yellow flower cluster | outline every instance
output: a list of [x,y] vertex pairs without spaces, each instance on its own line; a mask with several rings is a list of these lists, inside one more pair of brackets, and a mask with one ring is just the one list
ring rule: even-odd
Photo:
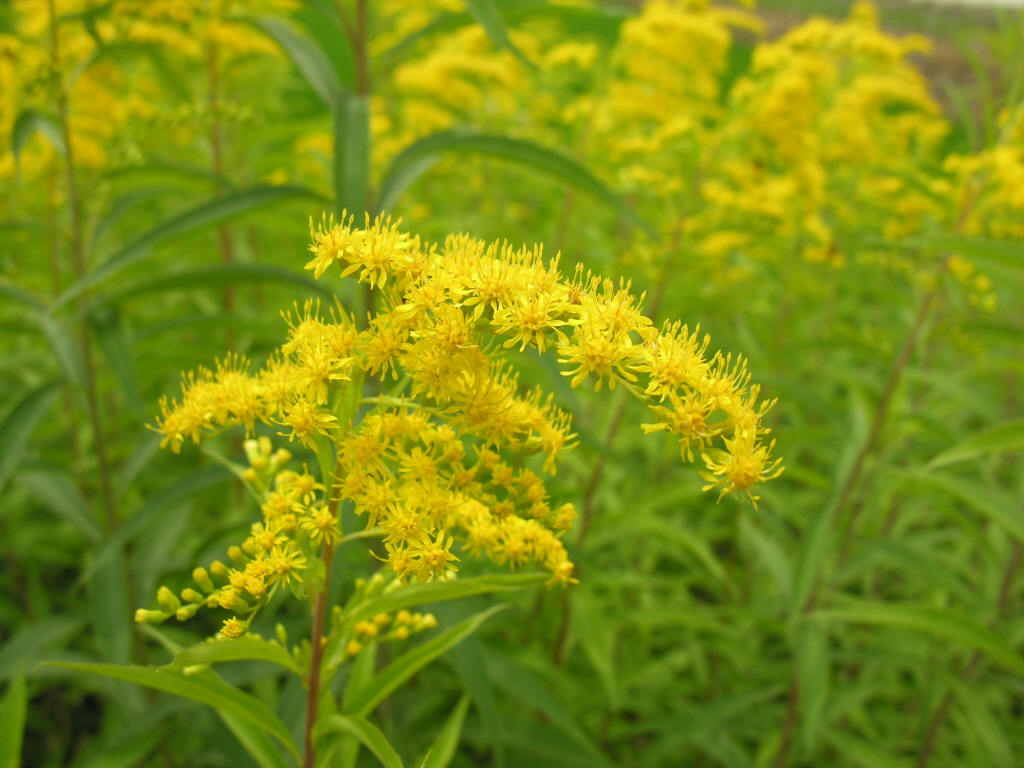
[[[306,266],[319,277],[332,265],[377,289],[382,306],[361,331],[342,311],[323,318],[311,302],[290,322],[288,340],[257,374],[248,374],[245,362],[236,358],[185,377],[181,401],[164,401],[158,429],[173,449],[227,426],[243,425],[251,432],[257,420],[287,428],[284,434],[319,452],[337,453],[333,479],[336,494],[327,508],[304,499],[295,511],[295,492],[277,489],[264,507],[264,550],[273,557],[278,534],[300,527],[312,537],[332,535],[336,502],[346,500],[371,528],[380,525],[391,567],[403,579],[443,578],[458,559],[451,551],[455,530],[463,531],[466,548],[513,567],[532,561],[551,571],[553,582],[571,582],[572,565],[559,538],[576,517],[572,505],[551,506],[543,480],[530,469],[514,469],[500,453],[545,454],[544,471],[554,473],[558,456],[573,445],[569,417],[538,389],[522,391],[503,354],[509,348],[555,350],[573,386],[592,378],[596,390],[621,385],[650,406],[657,420],[643,429],[678,433],[683,457],[692,461],[694,449],[705,454],[707,487],[752,496],[754,487],[781,472],[763,441],[762,417],[772,403],[760,402],[743,359],[706,354],[709,339],[675,322],[656,330],[627,286],[578,271],[571,280],[559,273],[557,257],[546,264],[540,248],[527,249],[451,235],[442,248],[425,244],[382,217],[359,230],[345,217],[311,226],[313,259]],[[362,398],[361,383],[364,374],[400,381],[390,396]],[[356,422],[351,398],[377,408]]]

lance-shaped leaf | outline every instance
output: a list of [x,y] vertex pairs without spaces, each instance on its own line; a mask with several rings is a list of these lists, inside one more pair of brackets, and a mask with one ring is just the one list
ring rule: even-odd
[[382,732],[364,717],[333,714],[319,721],[314,730],[314,738],[318,739],[322,736],[329,733],[344,733],[354,737],[371,751],[386,768],[403,768],[401,759]]
[[1024,419],[1014,419],[984,430],[968,438],[935,456],[926,466],[926,470],[931,470],[959,462],[970,460],[987,454],[1024,449]]
[[494,43],[499,47],[509,50],[523,63],[529,67],[536,68],[514,44],[511,40],[505,23],[494,0],[466,0],[466,4],[470,13],[483,28]]
[[286,200],[302,198],[322,199],[318,193],[305,187],[286,185],[276,186],[260,186],[229,193],[209,200],[164,222],[121,248],[93,271],[77,282],[55,301],[53,308],[59,308],[85,291],[97,285],[118,272],[146,257],[152,247],[172,239],[239,216],[258,208]]
[[100,311],[89,314],[89,321],[100,347],[123,390],[128,403],[140,418],[144,418],[145,407],[128,338],[120,311],[116,306],[109,306]]
[[304,672],[295,661],[291,654],[281,646],[267,641],[246,637],[233,640],[216,640],[200,643],[184,650],[175,657],[173,663],[174,667],[186,667],[199,664],[210,664],[229,661],[252,660],[265,661],[279,665],[303,678]]
[[447,768],[453,757],[458,746],[463,724],[471,699],[468,694],[464,694],[458,702],[421,763],[419,768]]
[[298,759],[298,752],[288,730],[282,721],[258,699],[217,679],[203,676],[187,677],[176,671],[159,670],[145,667],[108,664],[48,662],[47,665],[121,680],[156,689],[211,706],[218,711],[252,724],[275,737]]
[[280,45],[309,85],[332,111],[336,111],[345,90],[329,58],[316,42],[302,35],[280,20],[270,17],[259,17],[251,22]]
[[16,119],[12,130],[11,143],[12,151],[16,164],[20,163],[20,157],[25,145],[34,133],[38,132],[45,136],[54,148],[62,157],[66,155],[66,149],[63,136],[58,126],[54,121],[33,109],[26,109]]
[[624,201],[578,162],[558,152],[530,142],[501,136],[482,134],[461,130],[449,130],[430,135],[410,145],[396,157],[381,184],[379,196],[381,210],[386,211],[412,182],[429,167],[428,158],[437,157],[444,152],[477,153],[499,158],[520,164],[563,181],[592,196],[617,212],[654,239],[658,239],[656,231],[627,206]]
[[343,210],[355,215],[357,225],[361,225],[360,219],[368,204],[370,139],[369,122],[370,113],[368,97],[345,93],[340,99],[335,114],[335,208],[339,213]]
[[396,659],[345,702],[343,710],[345,714],[365,716],[374,710],[380,702],[403,684],[421,669],[478,629],[481,624],[494,614],[509,607],[508,605],[498,605],[474,615],[409,651]]
[[31,391],[18,402],[0,425],[0,490],[19,463],[30,438],[35,431],[58,392],[59,382],[48,382]]
[[27,694],[24,670],[20,666],[9,684],[8,689],[0,705],[0,768],[19,768],[22,764],[22,748],[27,710]]
[[948,612],[911,605],[883,604],[864,604],[833,610],[818,611],[809,615],[807,619],[883,625],[922,632],[961,643],[983,653],[996,663],[1020,675],[1024,675],[1024,659],[1004,637],[975,620]]

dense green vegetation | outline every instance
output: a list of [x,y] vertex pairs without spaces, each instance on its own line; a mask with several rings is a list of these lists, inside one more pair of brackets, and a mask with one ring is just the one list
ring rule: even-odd
[[[317,765],[542,766],[1016,766],[1024,754],[1024,396],[1024,27],[1015,15],[963,14],[944,24],[916,8],[828,4],[829,19],[789,18],[775,1],[760,10],[696,0],[636,4],[387,0],[8,0],[0,3],[0,672],[0,766],[301,766],[308,727],[311,608],[322,597],[339,671],[324,679]],[[312,221],[343,212],[401,217],[400,229],[439,247],[454,233],[555,254],[567,286],[576,267],[631,284],[654,331],[615,336],[620,368],[573,386],[560,359],[581,357],[552,327],[505,350],[521,394],[538,385],[572,418],[573,447],[544,480],[552,508],[568,501],[580,515],[561,538],[579,584],[546,586],[558,564],[472,556],[473,536],[455,532],[458,574],[386,593],[389,552],[348,497],[336,506],[340,544],[310,550],[306,586],[267,599],[240,640],[214,639],[234,613],[215,607],[180,622],[134,623],[137,609],[175,613],[197,567],[225,560],[261,517],[259,452],[240,426],[162,451],[162,398],[182,398],[181,375],[236,354],[264,366],[309,298],[362,318],[405,301],[331,268],[315,280],[309,262]],[[663,400],[628,377],[679,320],[710,335],[709,370],[738,371],[743,356],[757,391],[712,397],[691,382]],[[333,445],[292,439],[280,413],[264,412],[252,430],[330,487],[302,513],[330,506]],[[773,400],[760,437],[786,467],[719,493],[728,455],[743,456],[741,416]],[[410,394],[438,407],[432,423],[459,421],[408,380],[366,378],[364,399]],[[544,455],[519,457],[517,437],[498,446],[514,471],[543,473]],[[332,383],[330,408],[361,423],[375,405],[342,398]],[[939,45],[905,34],[924,22]],[[429,274],[457,273],[443,258]]]

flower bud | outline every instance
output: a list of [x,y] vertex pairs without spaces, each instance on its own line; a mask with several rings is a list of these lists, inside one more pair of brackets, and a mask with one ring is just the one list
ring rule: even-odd
[[176,611],[175,616],[178,621],[185,621],[193,617],[199,608],[199,605],[192,604],[194,605],[183,606]]
[[208,593],[214,591],[214,586],[206,569],[198,566],[192,573],[193,578],[203,591]]
[[221,577],[226,577],[228,573],[228,567],[219,560],[216,560],[211,563],[210,572],[215,575]]
[[241,550],[250,557],[256,554],[257,546],[255,542],[251,539],[246,539],[241,546]]
[[246,563],[248,559],[241,548],[237,546],[230,546],[227,552],[230,559],[237,563],[242,564]]
[[256,471],[253,467],[249,467],[244,470],[242,474],[243,480],[250,483],[254,483],[258,481],[258,475]]
[[408,627],[404,625],[399,625],[393,634],[396,640],[406,640],[409,636],[409,631]]
[[372,619],[377,626],[381,627],[385,626],[391,621],[391,617],[386,613],[379,613]]
[[137,623],[158,624],[169,618],[169,614],[162,611],[156,610],[138,609],[135,614],[135,620]]
[[272,452],[272,443],[269,437],[262,436],[258,438],[259,450],[263,457],[269,457]]
[[181,593],[181,599],[189,603],[199,604],[205,602],[205,596],[195,590],[190,588],[186,588]]
[[418,630],[426,630],[435,628],[439,625],[433,614],[428,613],[422,617],[417,627]]
[[251,463],[250,469],[253,469],[255,475],[255,471],[263,471],[268,465],[268,461],[266,457],[262,456],[258,456],[252,460]]
[[244,440],[243,447],[248,460],[251,463],[254,458],[259,455],[259,444],[257,440],[253,439]]
[[170,613],[175,613],[181,606],[180,600],[165,586],[161,586],[157,594],[157,598],[158,602],[164,610]]
[[351,656],[355,656],[361,651],[363,646],[358,641],[352,640],[347,644],[346,649],[346,653]]
[[275,461],[279,466],[285,464],[291,460],[292,456],[291,452],[283,448],[277,450],[274,456]]
[[281,646],[287,648],[288,637],[286,629],[283,624],[279,623],[276,626],[276,635],[277,639]]

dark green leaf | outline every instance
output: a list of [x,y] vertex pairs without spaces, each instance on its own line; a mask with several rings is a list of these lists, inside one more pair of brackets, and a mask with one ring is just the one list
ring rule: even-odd
[[254,24],[281,46],[306,81],[332,112],[337,110],[343,94],[345,90],[329,58],[316,42],[302,35],[281,21],[272,17],[261,17],[251,20]]
[[371,751],[386,768],[402,768],[402,761],[380,729],[361,716],[349,716],[334,714],[319,720],[314,730],[316,738],[328,733],[339,732],[348,734],[354,737]]
[[27,710],[27,690],[24,669],[19,667],[12,678],[0,706],[0,768],[19,768],[22,764],[22,748]]
[[289,768],[289,764],[284,758],[271,740],[261,728],[249,721],[224,711],[218,710],[219,717],[261,768]]
[[574,160],[560,153],[529,142],[500,136],[481,134],[460,130],[451,130],[436,133],[419,140],[402,151],[393,161],[380,186],[379,199],[394,201],[416,177],[408,166],[415,163],[426,171],[425,160],[445,152],[477,153],[500,158],[526,166],[565,182],[590,195],[615,210],[653,239],[658,240],[656,231],[627,206],[624,201],[585,168]]
[[145,258],[153,246],[211,225],[218,224],[256,209],[286,200],[302,198],[322,199],[316,191],[303,187],[282,185],[278,186],[259,186],[215,197],[155,227],[145,234],[124,246],[93,271],[64,292],[53,304],[56,309],[125,268]]
[[9,678],[21,663],[29,668],[53,647],[79,632],[84,622],[82,618],[54,616],[42,620],[24,629],[6,642],[0,653],[0,679]]
[[926,466],[925,470],[933,470],[951,464],[976,458],[987,454],[1024,449],[1024,419],[1016,419],[1000,424],[977,433],[934,457]]
[[123,390],[127,401],[131,407],[140,418],[144,416],[145,408],[135,369],[134,360],[119,309],[112,306],[103,311],[91,313],[89,319],[98,343]]
[[95,544],[102,539],[102,532],[93,520],[86,500],[78,486],[64,472],[37,470],[22,470],[17,481],[24,485],[52,511],[70,522]]
[[497,612],[506,609],[508,605],[499,605],[475,615],[444,631],[394,660],[366,685],[361,688],[351,699],[346,701],[343,710],[346,715],[366,715],[373,711],[380,702],[403,684],[421,669],[472,633],[488,618]]
[[18,116],[13,126],[11,142],[12,152],[16,163],[20,163],[20,156],[26,143],[31,137],[37,131],[46,137],[57,152],[62,157],[66,155],[66,149],[63,136],[58,125],[52,120],[33,109],[26,109]]
[[446,721],[444,726],[434,741],[419,768],[447,768],[455,754],[459,743],[462,727],[470,702],[469,694],[464,694]]
[[49,662],[50,665],[125,681],[163,691],[211,706],[218,710],[251,723],[274,736],[298,759],[298,752],[287,729],[277,716],[260,701],[238,689],[217,680],[198,676],[190,678],[175,671],[158,670],[145,667],[104,664]]
[[30,392],[16,404],[0,426],[0,491],[8,479],[18,466],[28,443],[59,390],[59,384],[55,382],[48,382]]

